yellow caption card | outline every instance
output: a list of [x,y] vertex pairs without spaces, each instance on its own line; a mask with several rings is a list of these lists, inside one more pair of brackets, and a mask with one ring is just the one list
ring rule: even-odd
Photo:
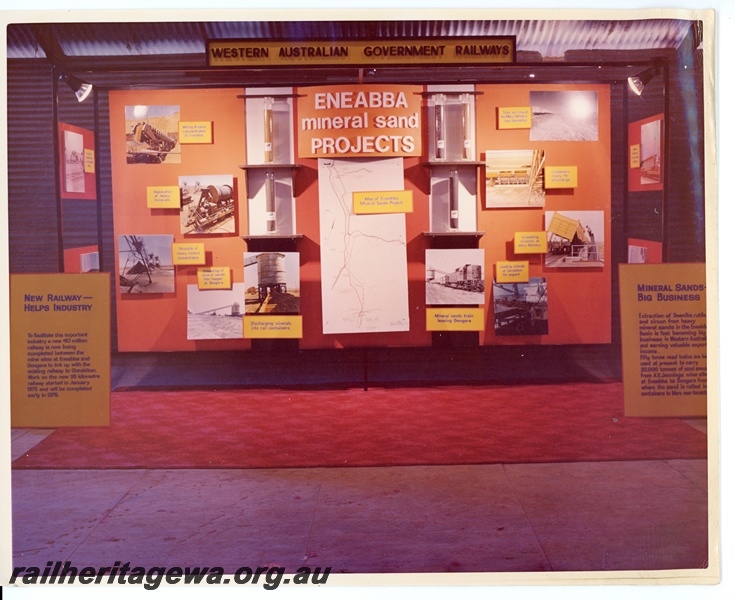
[[285,316],[265,315],[260,316],[247,316],[243,317],[243,322],[244,338],[253,339],[267,339],[271,338],[290,339],[299,339],[303,337],[303,333],[302,316],[298,315]]
[[531,129],[532,117],[531,107],[498,107],[498,129]]
[[539,232],[516,232],[514,240],[514,252],[517,254],[522,254],[547,253],[547,235],[545,231]]
[[179,142],[182,144],[211,144],[213,139],[212,132],[212,122],[208,121],[200,122],[179,122]]
[[205,245],[202,243],[175,243],[172,245],[173,257],[173,265],[202,265],[206,264],[205,249]]
[[529,282],[529,261],[498,261],[496,264],[496,281],[499,283],[512,283]]
[[10,274],[10,361],[11,423],[13,427],[49,427],[109,425],[110,409],[110,275],[105,273],[79,274]]
[[84,148],[84,173],[95,173],[95,151],[92,149]]
[[413,197],[412,190],[402,190],[398,191],[385,191],[353,192],[353,208],[355,214],[405,213],[409,213],[413,212]]
[[209,289],[232,289],[231,270],[229,267],[212,267],[210,268],[199,268],[197,272],[198,284],[198,289],[204,290]]
[[629,150],[630,168],[634,169],[635,168],[640,168],[641,164],[640,159],[640,144],[635,144],[630,146]]
[[578,185],[577,166],[553,166],[545,168],[545,189],[576,188]]
[[179,186],[149,186],[147,189],[147,207],[152,209],[155,208],[167,209],[172,208],[180,209],[181,205],[181,194]]
[[707,412],[707,337],[706,268],[704,264],[668,263],[664,264],[620,264],[619,268],[624,396],[625,416],[705,416]]
[[427,331],[484,331],[484,309],[478,308],[429,308],[426,312],[426,325]]

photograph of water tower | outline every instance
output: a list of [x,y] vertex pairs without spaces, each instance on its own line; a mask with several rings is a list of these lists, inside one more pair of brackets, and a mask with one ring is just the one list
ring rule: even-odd
[[245,307],[245,314],[298,314],[300,310],[300,254],[296,252],[245,252],[244,257]]

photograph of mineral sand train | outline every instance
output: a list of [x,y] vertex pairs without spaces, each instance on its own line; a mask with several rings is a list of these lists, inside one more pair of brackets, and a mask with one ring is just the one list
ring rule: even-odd
[[484,265],[484,249],[426,249],[426,305],[483,305],[485,300]]

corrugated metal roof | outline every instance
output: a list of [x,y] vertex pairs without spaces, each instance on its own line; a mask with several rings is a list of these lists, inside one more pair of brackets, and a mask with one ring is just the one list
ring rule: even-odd
[[205,54],[206,40],[211,39],[337,39],[360,37],[387,38],[507,35],[517,36],[517,51],[538,53],[545,58],[563,57],[568,50],[617,50],[621,51],[667,49],[678,49],[694,25],[691,21],[671,19],[648,19],[642,20],[451,20],[399,21],[257,21],[117,23],[58,23],[46,25],[10,24],[7,28],[7,58],[41,58],[45,56],[36,32],[48,33],[47,43],[52,40],[65,57],[121,57]]

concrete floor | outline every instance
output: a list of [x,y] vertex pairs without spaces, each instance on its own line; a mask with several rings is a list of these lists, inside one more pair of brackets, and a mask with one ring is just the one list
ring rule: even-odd
[[[228,470],[22,470],[12,472],[13,554],[15,566],[45,566],[47,561],[71,561],[76,565],[110,566],[118,560],[140,566],[222,566],[227,573],[243,566],[284,566],[289,572],[301,567],[331,567],[333,573],[519,573],[640,570],[697,569],[707,565],[707,460],[669,460],[653,461],[421,467]],[[14,459],[51,432],[40,430],[13,430],[11,439]],[[689,425],[705,429],[705,420],[691,420]]]

